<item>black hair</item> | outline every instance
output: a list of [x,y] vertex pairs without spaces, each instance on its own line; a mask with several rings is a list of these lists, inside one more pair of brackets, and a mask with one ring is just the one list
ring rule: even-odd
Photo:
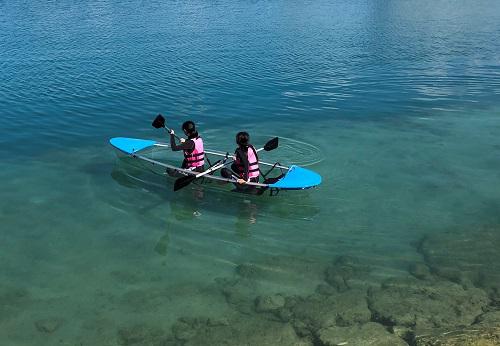
[[183,131],[187,134],[190,139],[198,137],[198,134],[196,130],[195,124],[194,122],[189,120],[183,123],[182,126]]
[[238,132],[236,136],[236,143],[241,147],[246,147],[249,145],[250,137],[248,133],[243,131],[242,132]]

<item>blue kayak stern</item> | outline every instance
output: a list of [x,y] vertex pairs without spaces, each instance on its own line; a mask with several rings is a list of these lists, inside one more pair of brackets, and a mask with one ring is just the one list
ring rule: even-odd
[[284,177],[275,183],[269,185],[270,188],[289,189],[306,189],[311,188],[317,186],[321,183],[322,179],[320,175],[308,169],[293,165],[292,165],[289,170]]
[[110,138],[110,144],[119,150],[125,153],[129,154],[133,154],[139,151],[155,145],[158,142],[151,140],[138,139],[130,138],[120,137]]

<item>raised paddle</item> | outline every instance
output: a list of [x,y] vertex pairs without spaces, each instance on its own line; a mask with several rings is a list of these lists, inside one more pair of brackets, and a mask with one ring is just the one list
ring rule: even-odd
[[[166,126],[166,122],[164,117],[160,114],[158,114],[152,123],[152,126],[157,129],[163,128],[169,132],[172,130]],[[175,134],[174,135],[179,141],[180,139],[180,137]]]
[[[174,186],[174,192],[188,185],[195,180],[205,175],[213,172],[230,164],[234,162],[234,160],[230,160],[229,162],[226,162],[229,156],[228,152],[223,161],[219,164],[217,164],[210,168],[206,170],[195,175],[191,175],[179,178],[175,181]],[[278,146],[278,137],[275,137],[267,142],[264,147],[256,150],[258,152],[263,150],[268,151],[275,150]]]
[[235,181],[239,179],[239,177],[229,169],[227,168],[222,168],[221,171],[221,176],[227,179],[231,179],[235,180]]
[[[278,137],[276,137],[270,140],[264,145],[263,150],[268,151],[270,151],[275,149],[278,147],[279,141]],[[262,148],[261,148],[257,150],[257,152],[262,150]]]

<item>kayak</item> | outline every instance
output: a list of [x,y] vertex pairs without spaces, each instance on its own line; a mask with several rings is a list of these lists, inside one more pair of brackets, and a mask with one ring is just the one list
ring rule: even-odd
[[[231,163],[233,158],[226,152],[211,150],[205,150],[205,154],[223,158],[212,165],[206,171],[202,173],[178,167],[146,156],[144,153],[156,147],[170,147],[170,144],[159,142],[154,140],[119,137],[114,137],[109,140],[110,144],[121,153],[132,158],[162,167],[166,170],[173,171],[178,175],[191,178],[181,178],[177,180],[185,179],[192,180],[197,179],[200,175],[207,179],[236,184],[236,179],[233,177],[226,177],[212,174],[217,170]],[[269,173],[278,170],[279,176],[272,178],[267,178],[261,183],[247,182],[245,186],[254,186],[262,190],[270,190],[271,194],[275,194],[281,190],[302,190],[316,187],[321,184],[322,179],[319,174],[311,170],[296,165],[284,166],[277,163],[272,163],[264,162],[259,160],[259,165],[272,167],[263,176],[267,177]]]

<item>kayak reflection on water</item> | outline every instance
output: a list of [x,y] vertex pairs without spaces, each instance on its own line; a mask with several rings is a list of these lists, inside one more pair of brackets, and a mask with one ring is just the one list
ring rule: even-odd
[[[110,174],[115,182],[128,189],[136,189],[154,194],[157,198],[151,198],[149,202],[143,201],[140,211],[152,210],[169,204],[171,211],[166,219],[173,218],[180,221],[186,221],[204,218],[203,215],[217,213],[229,218],[236,217],[236,224],[244,230],[258,221],[258,215],[280,219],[311,220],[319,213],[320,207],[310,199],[311,194],[306,191],[288,193],[284,191],[277,197],[269,197],[266,189],[257,188],[253,189],[247,189],[251,185],[241,185],[233,183],[214,181],[210,179],[199,179],[199,184],[193,184],[189,190],[182,194],[174,193],[165,182],[165,175],[163,170],[153,171],[145,169],[142,165],[135,166],[139,161],[130,159],[123,160],[119,159]],[[229,184],[234,187],[231,193],[222,187]]]
[[242,237],[250,237],[250,227],[258,222],[257,221],[258,208],[257,204],[249,200],[244,200],[243,203],[239,203],[238,212],[236,216],[235,226],[235,230],[238,235]]

